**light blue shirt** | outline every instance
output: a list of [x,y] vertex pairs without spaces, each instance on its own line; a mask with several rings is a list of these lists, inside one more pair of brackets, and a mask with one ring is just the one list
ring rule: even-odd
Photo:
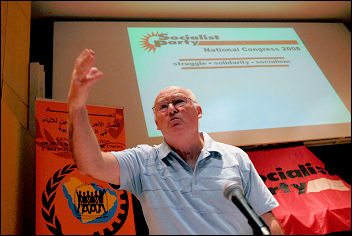
[[150,234],[254,234],[248,223],[248,221],[234,204],[223,196],[223,186],[230,181],[237,181],[241,183],[244,191],[244,195],[258,215],[262,215],[279,205],[259,176],[247,154],[239,148],[229,145],[214,141],[208,134],[202,132],[204,139],[204,145],[196,164],[194,170],[175,152],[171,149],[165,141],[157,146],[139,145],[135,148],[128,149],[118,152],[112,152],[120,163],[120,188],[129,191],[137,197],[141,204],[144,216],[148,226]]

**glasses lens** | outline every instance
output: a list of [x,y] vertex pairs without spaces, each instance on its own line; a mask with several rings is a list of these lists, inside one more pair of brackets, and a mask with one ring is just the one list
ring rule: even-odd
[[173,102],[174,107],[177,108],[184,106],[187,102],[187,98],[185,97],[177,97],[172,100]]
[[168,101],[162,101],[158,103],[157,103],[155,107],[156,111],[161,112],[165,112],[167,110],[169,102],[168,104]]
[[181,96],[179,96],[174,98],[169,101],[170,100],[160,101],[160,102],[156,104],[155,108],[157,112],[166,112],[168,108],[170,103],[172,103],[175,108],[178,108],[183,106],[187,104],[187,97]]

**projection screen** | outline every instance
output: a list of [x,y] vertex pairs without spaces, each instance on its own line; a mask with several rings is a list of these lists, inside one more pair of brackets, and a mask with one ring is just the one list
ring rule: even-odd
[[351,47],[350,32],[342,23],[278,23],[158,22],[54,22],[53,75],[53,100],[66,101],[74,60],[85,47],[95,50],[96,65],[105,75],[92,89],[87,104],[124,108],[127,148],[142,144],[159,144],[162,140],[161,132],[156,129],[152,108],[155,98],[160,90],[166,87],[175,85],[190,89],[194,92],[203,111],[203,116],[200,120],[200,130],[209,133],[214,139],[233,145],[241,146],[347,137],[351,135],[351,64],[350,55]]

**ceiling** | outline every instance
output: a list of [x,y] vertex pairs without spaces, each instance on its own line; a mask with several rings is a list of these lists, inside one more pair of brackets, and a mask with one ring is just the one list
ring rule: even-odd
[[32,1],[32,19],[36,20],[40,19],[63,20],[120,20],[163,21],[288,21],[325,22],[343,22],[349,29],[351,22],[351,1]]

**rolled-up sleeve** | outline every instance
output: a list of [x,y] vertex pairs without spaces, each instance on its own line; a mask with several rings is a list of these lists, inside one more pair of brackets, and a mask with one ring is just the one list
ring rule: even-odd
[[246,198],[253,208],[258,215],[264,214],[279,206],[279,204],[264,183],[257,172],[253,164],[245,152],[241,152],[240,157],[242,164],[240,165],[242,176],[244,181],[243,182],[244,194]]
[[143,148],[137,146],[136,148],[127,149],[122,151],[116,152],[111,152],[115,157],[119,163],[120,169],[120,189],[126,190],[137,196],[138,196],[142,188],[140,179],[141,167],[141,162],[143,159],[144,152]]

